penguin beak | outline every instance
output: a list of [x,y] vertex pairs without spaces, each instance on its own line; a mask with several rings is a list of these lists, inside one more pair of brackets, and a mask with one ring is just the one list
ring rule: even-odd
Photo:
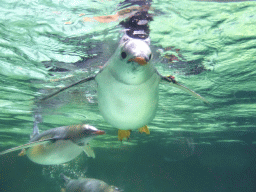
[[105,134],[105,131],[99,130],[94,133],[94,134],[98,135],[102,135]]
[[132,58],[127,61],[132,61],[136,62],[141,65],[142,65],[142,66],[147,64],[148,63],[146,59],[142,57],[134,57],[136,58]]

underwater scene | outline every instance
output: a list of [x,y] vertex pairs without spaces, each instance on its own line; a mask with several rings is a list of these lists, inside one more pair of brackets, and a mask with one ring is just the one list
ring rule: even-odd
[[195,1],[179,0],[23,0],[1,0],[0,13],[0,186],[0,192],[194,192],[256,192],[256,1],[225,0],[201,0]]

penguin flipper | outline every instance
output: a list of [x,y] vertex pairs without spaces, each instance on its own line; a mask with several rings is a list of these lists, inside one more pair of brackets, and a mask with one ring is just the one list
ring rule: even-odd
[[47,96],[43,97],[40,101],[44,101],[47,100],[52,97],[70,88],[75,86],[89,81],[94,80],[96,76],[92,76],[87,78],[86,78],[79,81],[63,88],[62,88],[59,90]]
[[20,146],[9,149],[2,152],[0,152],[0,155],[2,155],[15,151],[19,150],[24,149],[35,146],[48,143],[49,142],[51,142],[51,139],[44,139],[46,140],[41,140],[33,142],[28,143]]
[[82,147],[84,152],[85,152],[88,157],[90,157],[95,158],[95,154],[93,150],[88,143],[87,145],[85,145]]
[[165,76],[161,76],[162,78],[162,80],[166,81],[170,83],[171,83],[171,85],[184,91],[199,99],[205,103],[208,104],[210,103],[203,97],[194,91],[188,88],[181,84],[179,84],[175,79],[174,81],[174,77],[170,76],[166,77]]

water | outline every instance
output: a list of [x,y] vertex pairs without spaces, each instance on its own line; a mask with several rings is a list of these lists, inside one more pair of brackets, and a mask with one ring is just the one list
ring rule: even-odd
[[111,15],[117,12],[119,1],[2,1],[0,11],[0,73],[1,77],[0,106],[0,151],[28,142],[33,125],[33,113],[42,113],[43,121],[39,126],[42,131],[59,126],[83,123],[88,123],[106,131],[106,135],[98,137],[91,142],[96,154],[96,159],[89,159],[84,154],[67,164],[55,166],[44,166],[32,163],[25,157],[17,157],[17,151],[0,157],[0,191],[23,192],[59,191],[64,186],[59,174],[64,173],[72,178],[87,177],[101,179],[109,184],[117,186],[128,192],[144,191],[149,192],[215,192],[256,191],[255,156],[256,76],[255,72],[256,56],[256,15],[255,2],[249,1],[230,3],[223,3],[188,1],[153,1],[154,19],[150,24],[152,47],[156,68],[164,75],[174,75],[176,79],[206,98],[212,104],[208,106],[187,94],[164,83],[160,84],[160,98],[158,111],[154,120],[148,125],[152,134],[148,136],[133,131],[129,142],[120,143],[117,139],[117,131],[104,121],[97,109],[96,84],[92,82],[69,90],[41,105],[35,103],[37,99],[59,88],[96,73],[113,52],[121,35],[118,22],[103,23],[95,22],[84,22],[82,18],[104,15]]

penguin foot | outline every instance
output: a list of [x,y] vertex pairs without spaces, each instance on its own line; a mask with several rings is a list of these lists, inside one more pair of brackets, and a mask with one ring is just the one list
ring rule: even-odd
[[128,141],[131,133],[131,130],[120,130],[119,128],[118,133],[118,141],[119,139],[122,143],[123,138],[127,138]]
[[19,152],[18,156],[25,156],[26,154],[26,150],[24,149],[22,149],[20,153]]
[[147,125],[144,126],[140,128],[139,129],[139,133],[143,133],[143,132],[147,134],[150,134],[150,132]]

